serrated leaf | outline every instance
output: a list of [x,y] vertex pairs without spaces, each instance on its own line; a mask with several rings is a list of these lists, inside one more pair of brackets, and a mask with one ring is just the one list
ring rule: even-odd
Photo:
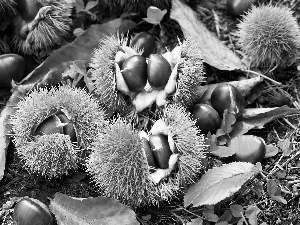
[[143,18],[146,22],[156,25],[158,25],[160,23],[164,16],[167,12],[167,10],[161,10],[158,8],[154,6],[150,6],[147,11],[147,18]]
[[236,217],[242,217],[243,213],[244,215],[244,210],[242,206],[238,204],[234,204],[230,206],[230,210],[233,216]]
[[194,207],[202,205],[213,205],[230,196],[241,188],[242,185],[255,174],[259,172],[256,166],[250,163],[240,162],[233,162],[235,163],[225,164],[220,167],[216,167],[207,171],[197,183],[194,184],[189,187],[187,192],[184,197],[184,205],[187,206],[193,204]]
[[117,224],[132,225],[138,225],[135,214],[130,208],[122,204],[116,200],[104,197],[88,198],[79,199],[70,197],[64,194],[56,193],[54,198],[51,202],[49,207],[52,213],[54,214],[59,225],[113,225]]
[[221,70],[230,70],[243,69],[247,67],[242,63],[239,57],[235,54],[226,46],[213,34],[209,31],[206,27],[198,18],[197,13],[188,6],[179,0],[172,0],[172,9],[170,14],[170,18],[176,20],[179,24],[186,38],[193,38],[198,40],[201,51],[204,61],[212,66]]

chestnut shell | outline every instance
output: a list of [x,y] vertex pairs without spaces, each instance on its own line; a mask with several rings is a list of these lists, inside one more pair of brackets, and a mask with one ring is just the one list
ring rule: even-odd
[[47,225],[52,225],[56,224],[55,220],[53,215],[45,204],[36,199],[26,197],[19,201],[14,208],[14,214],[13,212],[14,221],[16,225],[42,225],[40,224]]
[[217,111],[211,106],[207,104],[196,104],[192,107],[191,111],[192,119],[197,121],[195,125],[200,129],[200,133],[202,134],[206,134],[210,131],[213,135],[221,125],[221,120],[219,115]]
[[157,163],[158,163],[158,167],[162,169],[165,169],[169,167],[169,159],[172,154],[172,152],[169,146],[168,139],[166,135],[161,134],[157,134],[155,135],[151,135],[149,139],[149,143],[152,150]]
[[146,60],[143,56],[139,55],[135,55],[131,56],[125,60],[122,66],[122,74],[125,81],[130,91],[134,92],[138,92],[142,91],[145,86],[147,82],[147,65]]
[[220,117],[222,118],[224,113],[225,109],[227,109],[229,113],[233,113],[237,115],[241,115],[243,112],[245,108],[245,102],[244,98],[241,94],[237,88],[230,84],[219,84],[213,91],[211,95],[211,104],[214,109],[218,112]]
[[164,89],[164,88],[168,82],[170,76],[172,71],[171,72],[171,67],[169,62],[161,55],[157,54],[151,54],[149,57],[147,69],[147,75],[148,81],[150,85],[153,89],[157,89],[159,90]]
[[15,54],[4,54],[0,56],[0,87],[4,87],[11,88],[12,86],[11,84],[12,80],[19,82],[24,76],[26,72],[25,63],[25,61],[23,57],[19,55]]
[[233,161],[245,162],[249,162],[255,164],[258,162],[261,162],[264,158],[266,154],[266,147],[264,141],[259,137],[252,135],[243,135],[236,138],[232,139],[230,146],[235,146],[233,147],[239,150],[232,156]]
[[152,35],[146,32],[140,32],[134,36],[131,42],[131,47],[136,47],[139,49],[143,50],[142,57],[143,55],[147,59],[150,55],[155,53],[157,48],[155,40]]
[[74,125],[63,112],[60,112],[55,115],[60,119],[61,123],[67,123],[67,124],[63,126],[63,132],[65,135],[69,135],[70,136],[70,140],[73,142],[77,142],[77,137]]
[[226,5],[227,9],[229,13],[235,16],[238,16],[249,10],[252,4],[256,2],[256,0],[227,0]]
[[148,164],[151,167],[158,168],[158,167],[157,163],[155,159],[152,151],[148,140],[144,138],[142,138],[142,148],[144,151],[146,155]]

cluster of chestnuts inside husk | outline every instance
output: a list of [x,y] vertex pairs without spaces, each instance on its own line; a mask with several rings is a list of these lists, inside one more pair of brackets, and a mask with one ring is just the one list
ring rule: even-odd
[[[187,109],[196,98],[195,88],[204,82],[204,74],[201,54],[194,40],[187,39],[172,50],[162,54],[155,53],[157,48],[155,40],[149,33],[141,32],[134,36],[130,42],[124,37],[120,38],[114,35],[109,36],[102,40],[99,46],[95,51],[90,66],[90,71],[95,87],[94,93],[101,104],[119,115],[99,134],[91,149],[91,154],[87,161],[86,166],[94,181],[95,185],[104,190],[107,196],[113,197],[133,207],[137,207],[142,205],[157,204],[163,200],[170,200],[185,186],[194,182],[202,167],[203,152],[205,147],[204,142],[204,136],[200,134]],[[128,111],[133,111],[137,114],[154,109],[151,124],[138,129],[127,116]]]
[[[194,40],[185,40],[172,50],[162,54],[156,54],[157,45],[154,39],[150,34],[142,32],[133,37],[130,43],[126,37],[120,38],[114,35],[108,36],[101,41],[92,58],[89,71],[94,87],[93,96],[80,88],[73,88],[66,85],[44,89],[33,90],[23,99],[19,102],[16,113],[12,116],[11,121],[13,133],[13,141],[17,150],[17,154],[22,160],[26,169],[30,172],[50,179],[60,177],[77,169],[80,164],[85,166],[96,186],[105,192],[107,196],[113,197],[134,208],[139,206],[153,204],[157,205],[161,200],[170,200],[187,185],[193,183],[200,175],[205,146],[204,139],[187,109],[195,99],[194,89],[203,83],[204,77],[203,65],[201,55]],[[146,111],[151,112],[149,120],[144,126],[139,126],[125,114],[132,111],[137,116]],[[109,119],[106,113],[113,110],[113,116]]]

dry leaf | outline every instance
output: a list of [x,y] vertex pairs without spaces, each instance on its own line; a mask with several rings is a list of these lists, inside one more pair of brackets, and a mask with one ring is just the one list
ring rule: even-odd
[[114,199],[103,197],[76,199],[60,193],[56,193],[54,198],[51,202],[49,207],[51,211],[55,216],[59,225],[113,225],[117,224],[128,225],[138,225],[135,214],[130,208]]
[[247,66],[241,62],[240,58],[236,55],[226,46],[213,34],[209,31],[206,27],[198,18],[196,12],[186,5],[179,0],[172,0],[172,7],[171,11],[170,18],[176,20],[180,25],[185,37],[197,39],[202,54],[205,62],[212,66],[221,70],[236,70],[240,69],[244,70]]
[[202,205],[213,205],[230,196],[241,188],[242,185],[255,174],[258,173],[259,169],[257,166],[250,163],[242,162],[236,162],[227,164],[208,170],[201,178],[198,182],[190,186],[184,198],[184,205],[188,207],[191,203],[195,207]]

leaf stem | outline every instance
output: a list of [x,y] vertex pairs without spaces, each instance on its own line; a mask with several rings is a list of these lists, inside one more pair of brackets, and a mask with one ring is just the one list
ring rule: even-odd
[[250,70],[243,70],[246,72],[253,73],[264,78],[265,79],[266,79],[278,85],[279,85],[283,84],[279,82],[274,80],[271,78],[263,74]]

